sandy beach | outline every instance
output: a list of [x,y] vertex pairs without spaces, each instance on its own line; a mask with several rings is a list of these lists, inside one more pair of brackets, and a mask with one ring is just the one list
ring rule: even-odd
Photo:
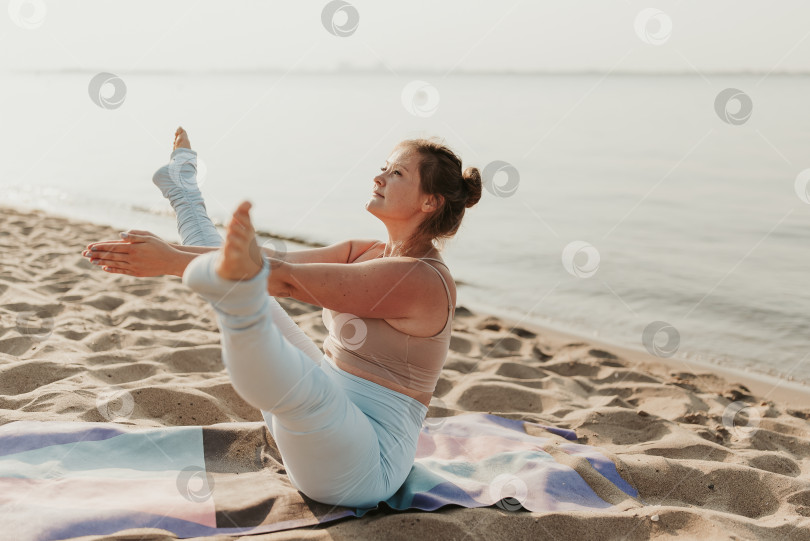
[[[495,507],[472,509],[449,507],[432,513],[375,511],[360,519],[346,519],[317,528],[254,536],[263,539],[633,539],[810,539],[810,396],[801,386],[655,357],[457,307],[450,352],[427,415],[446,416],[467,412],[485,412],[575,430],[581,443],[598,447],[615,462],[622,477],[637,489],[644,504],[621,512],[514,513]],[[263,421],[259,413],[234,392],[222,363],[218,332],[211,307],[174,277],[138,278],[104,273],[81,256],[81,250],[91,241],[117,238],[118,230],[39,213],[0,207],[0,425],[19,420],[107,421],[98,399],[116,389],[126,389],[135,399],[125,422],[144,427],[176,426]],[[326,335],[320,308],[291,299],[279,299],[283,307],[319,346]],[[127,530],[117,539],[162,538],[156,530]],[[233,442],[250,453],[251,438]]]

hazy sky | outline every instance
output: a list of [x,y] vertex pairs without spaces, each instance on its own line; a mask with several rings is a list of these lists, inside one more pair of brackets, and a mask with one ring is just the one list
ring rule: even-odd
[[[11,0],[7,16],[0,17],[0,69],[81,69],[122,73],[138,69],[238,69],[269,68],[310,70],[331,69],[341,66],[368,67],[378,66],[393,70],[519,70],[680,71],[701,70],[810,71],[810,4],[805,0],[766,2],[761,0],[642,2],[627,0],[570,1],[458,0],[387,1],[352,0],[360,21],[354,33],[343,38],[327,32],[320,18],[327,1],[264,2],[240,0],[131,1],[87,0]],[[634,28],[638,13],[652,7],[664,13],[644,26],[660,44],[645,43]],[[21,18],[36,29],[25,29],[14,23]],[[338,14],[336,21],[342,25],[345,15]],[[669,19],[671,30],[661,27]]]

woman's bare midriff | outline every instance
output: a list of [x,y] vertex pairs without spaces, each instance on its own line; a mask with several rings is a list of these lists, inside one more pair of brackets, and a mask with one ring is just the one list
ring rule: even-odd
[[329,352],[325,352],[328,357],[342,370],[380,385],[406,395],[417,400],[429,408],[432,392],[423,392],[411,390],[393,382],[384,379],[363,370],[347,364],[340,361],[336,361]]

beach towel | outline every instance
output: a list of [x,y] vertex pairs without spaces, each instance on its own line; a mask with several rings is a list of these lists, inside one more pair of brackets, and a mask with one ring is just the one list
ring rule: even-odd
[[[17,421],[0,426],[0,520],[9,539],[55,540],[87,535],[110,534],[133,528],[156,528],[183,538],[220,534],[245,535],[312,526],[348,517],[361,517],[372,510],[320,504],[297,491],[287,479],[279,453],[263,422],[147,428],[118,423]],[[433,511],[447,505],[470,507],[496,506],[512,512],[598,509],[607,511],[616,507],[601,498],[575,470],[556,461],[542,446],[552,444],[566,453],[587,459],[596,471],[630,497],[637,498],[637,491],[618,474],[615,464],[595,447],[578,444],[573,431],[482,413],[470,413],[447,417],[427,417],[421,430],[415,462],[405,483],[393,496],[374,509]]]

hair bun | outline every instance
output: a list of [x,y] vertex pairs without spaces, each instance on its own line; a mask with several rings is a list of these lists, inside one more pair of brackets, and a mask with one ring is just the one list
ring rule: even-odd
[[480,172],[476,167],[467,167],[462,174],[465,190],[467,194],[467,200],[464,207],[469,208],[473,206],[481,200],[482,190],[482,184]]

